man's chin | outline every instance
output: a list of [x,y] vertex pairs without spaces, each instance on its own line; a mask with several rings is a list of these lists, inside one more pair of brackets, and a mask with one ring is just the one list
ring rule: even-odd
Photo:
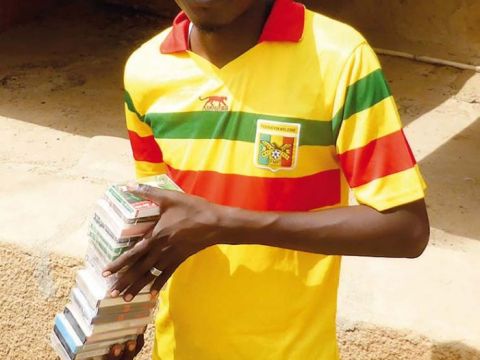
[[223,25],[218,24],[204,23],[195,23],[195,27],[201,31],[207,33],[214,33],[220,31],[223,26]]
[[219,22],[205,21],[200,21],[198,20],[193,22],[196,28],[203,32],[212,33],[218,32],[219,31],[227,25],[224,24]]

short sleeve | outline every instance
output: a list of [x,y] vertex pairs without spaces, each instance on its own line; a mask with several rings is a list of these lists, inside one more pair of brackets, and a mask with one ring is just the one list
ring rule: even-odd
[[335,100],[336,111],[332,123],[333,132],[336,139],[336,148],[341,169],[358,202],[382,211],[421,199],[425,196],[424,191],[426,187],[413,154],[404,133],[396,105],[375,53],[367,43],[362,43],[353,52],[344,67],[340,77]]
[[166,173],[167,168],[163,160],[163,156],[160,148],[155,138],[151,127],[144,121],[144,116],[137,111],[132,97],[127,90],[125,93],[125,105],[126,123],[135,164],[136,177],[140,178],[162,174]]

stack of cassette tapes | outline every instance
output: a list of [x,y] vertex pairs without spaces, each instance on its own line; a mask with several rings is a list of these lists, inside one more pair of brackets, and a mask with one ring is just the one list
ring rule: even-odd
[[[77,272],[75,287],[71,290],[70,299],[63,312],[56,315],[51,340],[51,344],[61,360],[88,359],[103,359],[113,345],[135,339],[145,331],[147,324],[151,322],[157,299],[152,299],[149,292],[150,283],[130,302],[125,302],[122,297],[113,298],[109,297],[110,290],[116,279],[116,274],[104,279],[102,272],[109,262],[113,261],[143,238],[145,234],[153,228],[160,215],[160,208],[154,203],[128,192],[126,185],[114,185],[109,187],[103,198],[98,200],[95,211],[88,228],[88,239],[89,243],[85,260],[85,267]],[[166,174],[143,179],[139,182],[164,189],[182,191]]]

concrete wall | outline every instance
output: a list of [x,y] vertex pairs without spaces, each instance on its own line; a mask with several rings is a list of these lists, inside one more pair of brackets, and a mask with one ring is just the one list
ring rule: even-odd
[[[433,56],[480,65],[480,1],[476,0],[393,0],[389,1],[379,0],[302,0],[308,7],[325,13],[352,24],[365,34],[374,46],[395,50],[411,52],[416,54]],[[33,0],[29,1],[4,0],[0,2],[0,32],[12,25],[29,19],[53,5],[57,0]],[[141,10],[145,10],[172,17],[178,10],[173,0],[104,0],[119,5],[129,5]]]
[[469,62],[480,66],[480,1],[476,0],[393,0],[389,1],[379,0],[308,0],[304,2],[311,7],[325,12],[335,17],[343,20],[355,26],[364,33],[375,46],[390,49],[412,52],[417,54],[434,56]]
[[20,22],[27,21],[32,18],[39,13],[46,10],[57,2],[57,0],[31,0],[27,1],[7,0],[0,0],[0,31],[4,30],[11,26]]
[[124,6],[129,6],[143,11],[147,11],[164,16],[169,16],[173,17],[178,13],[179,9],[173,0],[151,0],[153,1],[145,0],[104,0],[105,2],[117,5]]
[[[363,32],[373,45],[382,48],[412,52],[416,54],[433,56],[476,64],[480,66],[480,1],[476,0],[393,0],[389,1],[381,0],[303,0],[309,8],[320,11],[347,22],[353,25]],[[157,13],[170,15],[178,10],[173,0],[108,0],[107,1],[122,4],[132,4],[139,8],[143,8]]]

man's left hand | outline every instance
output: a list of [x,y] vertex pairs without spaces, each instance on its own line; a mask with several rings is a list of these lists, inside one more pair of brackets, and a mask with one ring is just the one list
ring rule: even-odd
[[133,360],[138,354],[144,346],[144,334],[138,336],[136,340],[129,341],[123,344],[116,344],[112,346],[109,353],[104,357],[108,360]]
[[[129,191],[143,198],[148,199],[160,206],[160,218],[151,233],[129,250],[105,268],[103,275],[108,276],[117,272],[125,267],[129,267],[126,271],[118,274],[118,279],[112,289],[111,295],[115,297],[124,292],[124,300],[131,301],[141,289],[154,280],[151,290],[152,299],[156,295],[180,264],[192,255],[214,244],[220,229],[218,225],[220,206],[208,202],[202,198],[175,191],[163,190],[146,185],[137,185],[129,188]],[[161,271],[160,276],[154,268]]]

